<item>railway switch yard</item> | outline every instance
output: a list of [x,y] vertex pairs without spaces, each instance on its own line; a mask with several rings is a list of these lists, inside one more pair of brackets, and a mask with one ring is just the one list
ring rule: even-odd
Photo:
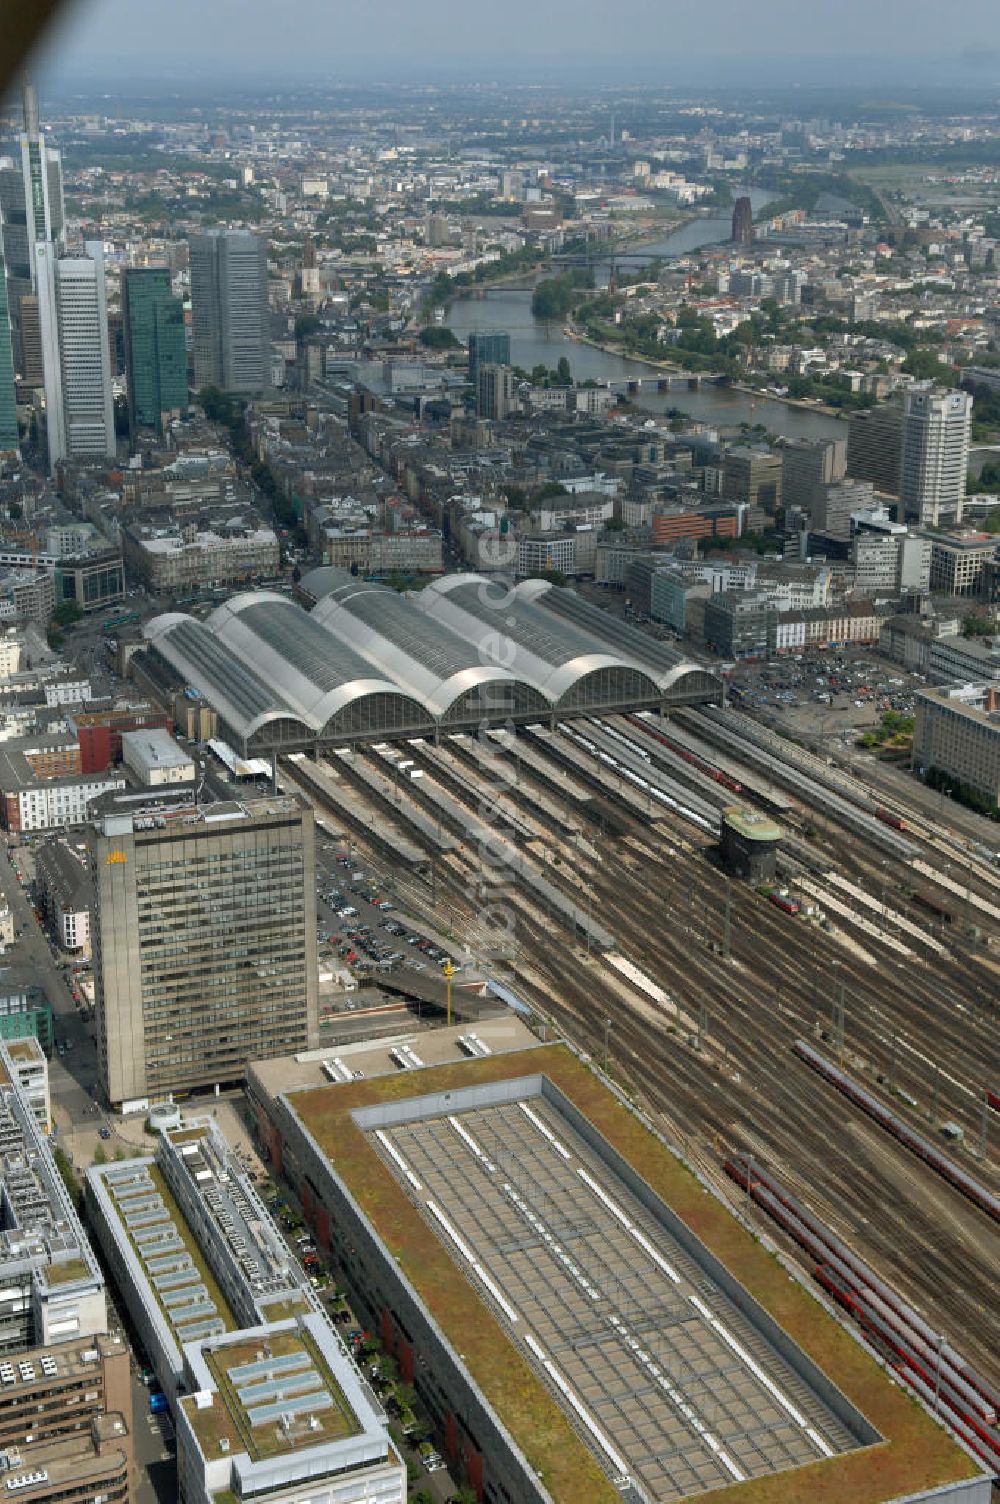
[[[1000,1472],[1000,1301],[1000,1201],[1000,870],[979,846],[919,812],[902,776],[888,794],[734,711],[708,707],[585,716],[570,723],[397,741],[282,769],[329,819],[347,824],[376,867],[393,870],[397,908],[447,928],[456,955],[510,999],[597,1062],[688,1161],[783,1258],[795,1260],[841,1317],[987,1467]],[[720,835],[736,809],[740,831],[774,834],[774,875],[732,876],[721,856]]]

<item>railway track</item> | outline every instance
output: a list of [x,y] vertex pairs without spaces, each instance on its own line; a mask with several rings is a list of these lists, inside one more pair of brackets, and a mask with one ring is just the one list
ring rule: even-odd
[[[544,870],[577,904],[589,902],[626,957],[682,1001],[684,1017],[708,1028],[697,1049],[692,1026],[665,1017],[593,952],[588,958],[577,931],[516,884],[506,890],[516,941],[506,961],[516,987],[541,1013],[599,1059],[608,1036],[614,1072],[697,1165],[721,1182],[721,1155],[748,1150],[772,1165],[816,1211],[995,1379],[1000,1378],[1000,1331],[993,1303],[998,1243],[993,1227],[947,1185],[930,1186],[927,1172],[853,1109],[817,1094],[811,1072],[790,1053],[794,1038],[823,1036],[837,1049],[840,997],[844,1001],[843,1049],[855,1073],[888,1072],[926,1101],[936,1074],[940,1107],[975,1131],[975,1079],[987,1070],[1000,1082],[1000,1049],[995,1022],[975,1002],[950,953],[908,961],[905,971],[857,957],[821,931],[781,913],[739,884],[729,889],[729,957],[723,957],[727,882],[708,859],[709,837],[670,809],[652,826],[626,807],[615,835],[601,834],[595,806],[573,803],[586,837],[572,846],[572,859]],[[542,847],[566,854],[565,827],[550,806],[559,779],[545,776],[546,752],[538,744],[531,768],[519,764],[532,828],[517,838],[538,857]],[[477,921],[470,899],[480,886],[476,851],[460,846],[438,862],[438,885],[452,909],[454,928],[475,934]],[[871,885],[880,870],[863,840],[824,820],[816,842],[856,883]],[[469,779],[489,787],[480,759],[459,741],[448,743]],[[996,1179],[996,1160],[989,1155],[977,1173]],[[529,797],[536,782],[546,801]]]

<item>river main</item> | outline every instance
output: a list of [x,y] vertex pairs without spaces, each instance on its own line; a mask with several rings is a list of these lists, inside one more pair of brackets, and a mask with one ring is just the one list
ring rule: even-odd
[[[693,392],[676,386],[669,394],[656,391],[657,372],[647,364],[583,344],[564,335],[562,325],[537,320],[531,315],[531,288],[504,286],[451,301],[447,322],[457,337],[466,341],[471,331],[504,330],[510,333],[512,362],[529,371],[538,363],[554,369],[562,355],[568,358],[575,380],[618,381],[641,378],[644,386],[634,399],[637,405],[656,414],[675,407],[696,419],[717,426],[762,423],[770,433],[806,438],[847,437],[844,420],[793,406],[779,400],[708,385]],[[641,249],[652,258],[668,259],[730,238],[730,214],[695,219],[662,240],[630,249],[630,255]],[[750,190],[755,212],[767,202],[768,195],[758,190]]]

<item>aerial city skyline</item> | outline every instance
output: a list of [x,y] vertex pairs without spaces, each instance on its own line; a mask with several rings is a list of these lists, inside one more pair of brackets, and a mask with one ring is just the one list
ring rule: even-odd
[[102,0],[62,12],[0,109],[0,1477],[5,1493],[42,1504],[668,1504],[707,1496],[786,1504],[990,1504],[1000,1473],[998,1271],[1000,1076],[1000,117],[996,17],[976,0],[954,15],[894,1],[803,17],[784,0],[696,15],[680,6],[509,8],[229,4],[158,11]]

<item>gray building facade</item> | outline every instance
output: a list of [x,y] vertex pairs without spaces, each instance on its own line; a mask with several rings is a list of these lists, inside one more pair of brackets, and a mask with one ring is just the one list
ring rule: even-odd
[[315,1047],[318,1027],[315,901],[315,847],[313,813],[297,796],[277,796],[161,810],[153,798],[130,813],[100,814],[88,831],[88,850],[95,888],[93,944],[100,1082],[108,1099],[116,1105],[241,1079],[247,1061]]
[[270,388],[270,352],[266,240],[262,237],[243,230],[214,230],[190,237],[190,263],[195,387],[216,386],[229,392],[253,394]]

